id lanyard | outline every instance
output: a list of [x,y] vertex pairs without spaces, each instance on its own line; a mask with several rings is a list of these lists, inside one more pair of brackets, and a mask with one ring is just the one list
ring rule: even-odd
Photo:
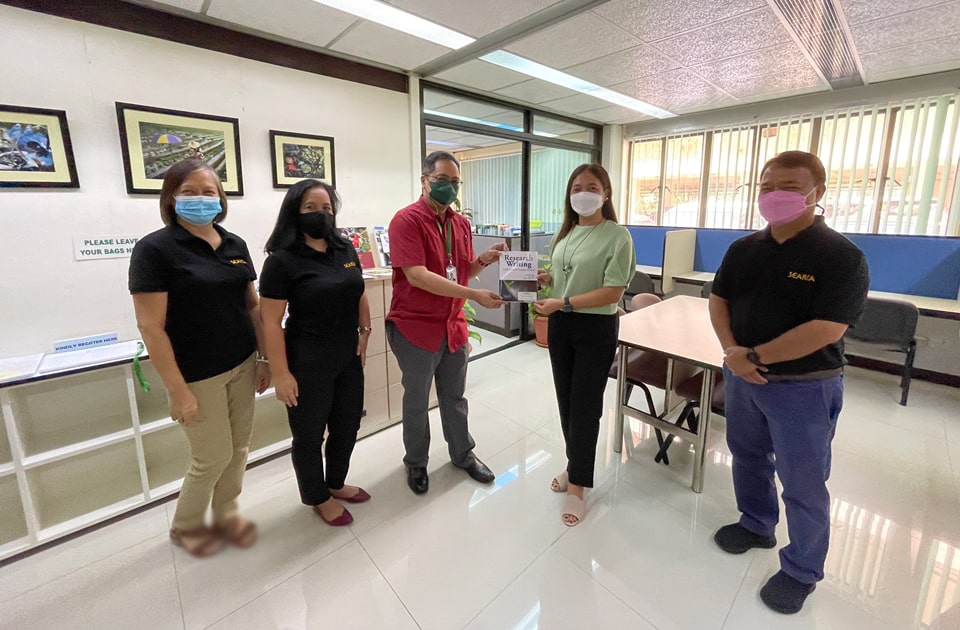
[[445,271],[447,279],[453,282],[457,282],[457,268],[453,265],[452,252],[452,223],[448,218],[442,226],[439,217],[435,217],[437,226],[443,240],[445,235],[445,247],[448,263]]

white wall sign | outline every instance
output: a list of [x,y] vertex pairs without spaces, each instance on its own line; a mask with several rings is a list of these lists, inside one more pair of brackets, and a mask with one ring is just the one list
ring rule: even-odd
[[134,246],[141,237],[133,235],[107,235],[105,236],[92,236],[74,237],[74,248],[75,260],[79,261],[86,260],[130,257]]

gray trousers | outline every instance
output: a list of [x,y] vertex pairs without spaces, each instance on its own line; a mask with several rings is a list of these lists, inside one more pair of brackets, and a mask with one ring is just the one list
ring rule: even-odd
[[464,396],[468,356],[466,345],[455,352],[450,352],[445,337],[438,352],[431,352],[415,346],[398,331],[392,322],[386,322],[386,337],[402,371],[403,399],[403,437],[405,449],[404,464],[410,468],[426,467],[429,459],[430,433],[428,409],[431,384],[435,380],[443,432],[451,460],[454,465],[463,468],[471,466],[475,460],[473,450],[475,443],[468,430],[468,402]]

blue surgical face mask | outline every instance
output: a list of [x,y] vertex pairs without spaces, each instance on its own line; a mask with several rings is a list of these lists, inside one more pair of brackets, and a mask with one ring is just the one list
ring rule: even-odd
[[175,210],[176,214],[192,225],[203,226],[211,223],[222,211],[221,201],[219,197],[205,196],[177,196],[175,199]]

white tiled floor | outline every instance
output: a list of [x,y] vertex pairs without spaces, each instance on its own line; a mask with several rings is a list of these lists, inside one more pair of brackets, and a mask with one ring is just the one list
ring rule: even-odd
[[[479,455],[500,475],[493,486],[480,486],[449,465],[435,411],[429,494],[415,497],[405,485],[400,428],[395,426],[358,443],[349,479],[374,495],[370,503],[351,507],[356,520],[349,528],[329,528],[299,503],[288,457],[251,469],[242,498],[245,513],[261,525],[261,541],[249,551],[228,550],[213,559],[195,560],[168,543],[172,502],[0,568],[0,628],[438,628],[590,628],[683,629],[822,628],[851,629],[960,628],[960,391],[916,381],[907,408],[896,405],[896,378],[855,369],[848,370],[846,404],[834,445],[832,542],[824,580],[801,613],[788,618],[766,610],[756,592],[778,566],[775,550],[728,556],[713,545],[712,531],[737,517],[721,418],[711,438],[704,493],[689,490],[692,456],[681,442],[672,447],[670,467],[652,462],[656,444],[649,429],[632,423],[623,457],[612,452],[613,386],[609,387],[598,449],[596,488],[588,494],[588,513],[582,525],[568,529],[559,521],[563,497],[548,491],[549,479],[563,467],[563,451],[546,351],[529,343],[471,362],[469,369],[471,424]],[[787,541],[786,527],[781,523],[778,539]]]

